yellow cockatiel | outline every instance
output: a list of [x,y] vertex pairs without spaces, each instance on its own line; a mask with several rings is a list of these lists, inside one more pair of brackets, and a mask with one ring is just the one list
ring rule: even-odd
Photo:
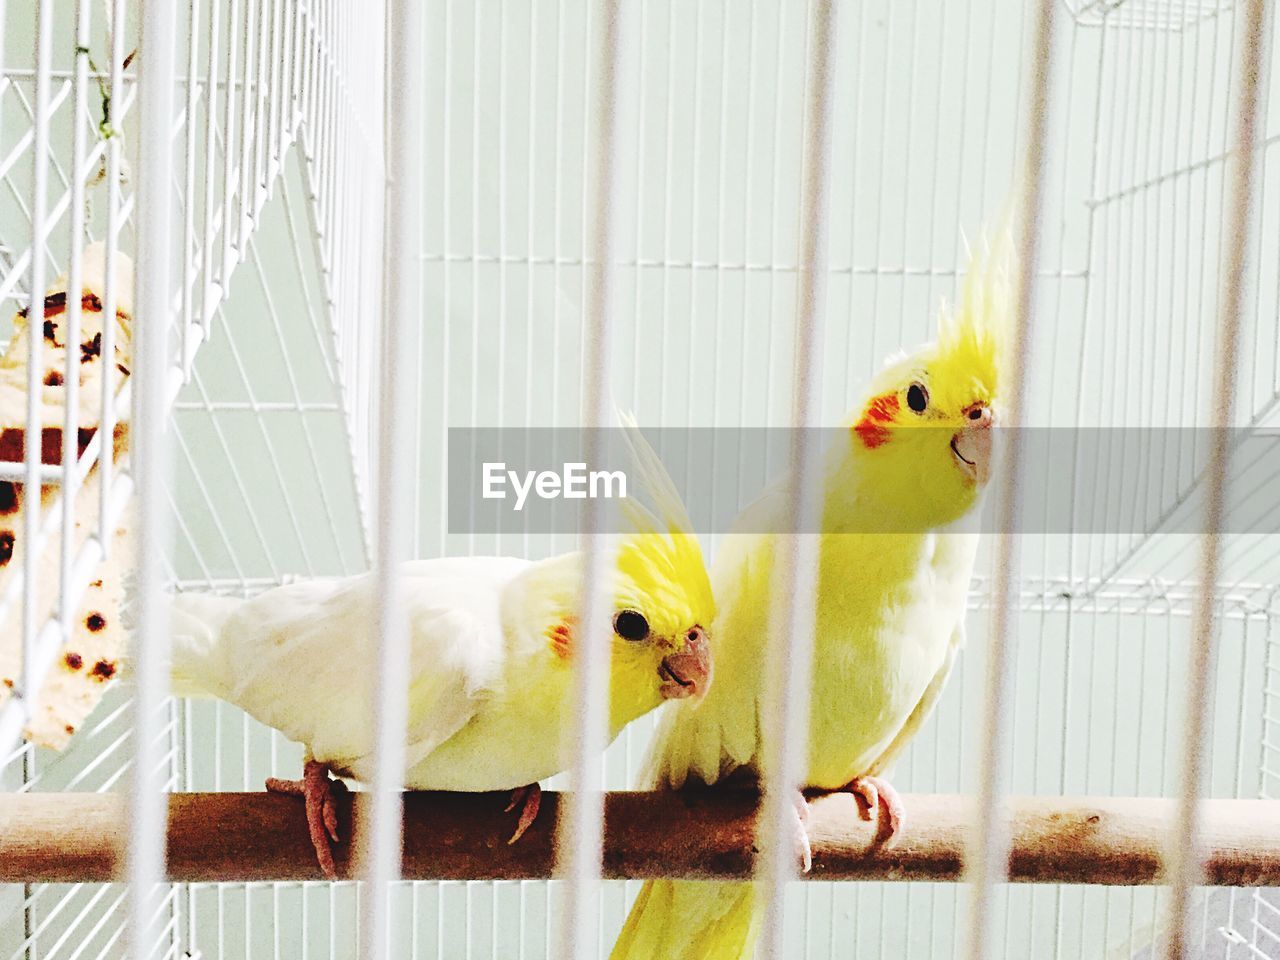
[[[966,602],[978,536],[963,529],[965,518],[973,515],[991,470],[992,426],[999,399],[1000,347],[1011,304],[1011,256],[1007,231],[993,252],[971,265],[958,310],[943,309],[936,343],[890,361],[874,380],[841,437],[824,459],[822,519],[807,757],[801,773],[808,788],[854,792],[880,821],[880,837],[892,844],[904,814],[896,794],[882,776],[933,708],[962,643]],[[760,775],[761,755],[764,644],[780,640],[769,635],[771,583],[778,533],[785,528],[785,485],[779,484],[746,509],[714,561],[712,579],[719,611],[712,630],[718,682],[704,701],[674,706],[660,725],[645,777],[650,788],[678,787],[691,779],[711,784],[734,774]],[[753,952],[759,913],[753,884],[658,880],[646,883],[613,950],[612,960],[748,960]]]
[[[537,782],[568,767],[564,749],[573,723],[572,664],[581,599],[582,555],[573,553],[534,562],[504,557],[441,558],[405,564],[401,589],[410,622],[409,701],[405,787],[468,792],[514,790],[510,809],[521,806],[513,843],[536,818],[540,794]],[[372,719],[365,696],[376,659],[374,624],[377,599],[371,575],[292,582],[247,600],[186,592],[174,598],[172,679],[175,695],[217,696],[306,747],[307,757],[302,781],[268,780],[268,789],[303,795],[311,837],[325,875],[336,876],[330,841],[338,840],[329,771],[367,782],[373,770]],[[625,434],[631,457],[630,479],[658,506],[656,516],[628,498],[622,509],[633,531],[621,537],[606,585],[612,606],[609,737],[666,700],[702,696],[709,685],[711,666],[706,630],[716,612],[702,556],[679,496],[656,455],[628,417]]]

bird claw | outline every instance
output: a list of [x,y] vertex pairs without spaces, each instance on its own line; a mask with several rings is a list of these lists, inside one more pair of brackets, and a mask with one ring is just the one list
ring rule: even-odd
[[801,873],[809,873],[812,867],[812,849],[805,823],[808,817],[808,801],[798,789],[794,794],[793,800],[796,819],[794,824],[795,832],[795,841],[800,861]]
[[309,759],[304,765],[303,778],[295,781],[268,777],[265,788],[270,792],[303,797],[309,834],[322,872],[330,881],[338,879],[331,843],[339,842],[336,795],[347,792],[346,783],[330,778],[327,765]]
[[327,788],[323,788],[322,812],[324,827],[334,843],[339,842],[337,808],[335,800],[335,795],[348,792],[347,784],[340,780],[327,780]]
[[518,805],[521,809],[515,831],[507,843],[511,845],[517,842],[534,822],[539,811],[541,796],[541,788],[537,782],[518,788],[512,792],[510,801],[503,812],[512,812]]
[[880,777],[869,776],[856,778],[845,787],[858,801],[860,815],[865,820],[878,822],[876,842],[887,848],[895,844],[902,833],[905,811],[900,796],[888,781]]

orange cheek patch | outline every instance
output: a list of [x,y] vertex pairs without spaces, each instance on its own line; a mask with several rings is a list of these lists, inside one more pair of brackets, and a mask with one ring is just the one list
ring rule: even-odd
[[899,410],[899,399],[895,392],[874,397],[870,402],[862,417],[852,428],[866,448],[875,448],[887,442],[891,435],[890,425],[895,421]]
[[567,659],[571,653],[572,631],[576,621],[576,617],[566,617],[562,621],[551,626],[546,633],[550,641],[553,652],[562,659]]

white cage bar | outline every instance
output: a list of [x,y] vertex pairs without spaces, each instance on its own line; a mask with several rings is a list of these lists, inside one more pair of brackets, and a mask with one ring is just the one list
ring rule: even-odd
[[[582,640],[576,656],[573,690],[574,725],[570,774],[573,790],[557,830],[557,870],[566,881],[565,902],[556,941],[556,954],[575,960],[589,960],[600,934],[593,913],[598,915],[604,823],[603,760],[609,717],[609,645],[612,622],[607,591],[607,571],[613,555],[603,528],[604,504],[589,497],[582,515],[583,565],[579,620]],[[627,5],[619,0],[606,0],[587,17],[589,29],[594,18],[593,46],[598,50],[590,121],[594,135],[590,175],[593,189],[588,203],[584,189],[584,222],[590,217],[590,242],[598,257],[583,279],[587,286],[584,325],[582,420],[585,430],[582,448],[586,463],[602,462],[602,430],[611,422],[606,412],[606,377],[612,361],[617,184],[620,132],[618,128],[620,65],[628,44]]]
[[966,868],[972,882],[966,955],[972,960],[981,960],[988,955],[991,936],[992,901],[996,884],[1006,880],[1009,844],[1004,806],[1013,662],[1012,648],[1017,641],[1013,628],[1014,590],[1019,575],[1022,503],[1025,483],[1023,434],[1026,386],[1036,320],[1045,171],[1049,127],[1050,87],[1056,49],[1056,0],[1043,0],[1037,6],[1027,70],[1025,155],[1021,161],[1017,201],[1018,252],[1015,311],[1004,375],[1008,383],[1000,412],[1012,430],[1001,452],[1002,483],[997,494],[993,593],[981,754],[982,781],[977,794],[978,826]]
[[[159,506],[168,471],[167,376],[171,362],[171,183],[176,169],[170,119],[173,113],[177,23],[172,4],[162,1],[144,5],[140,45],[147,49],[139,80],[141,122],[139,191],[147,201],[138,232],[138,315],[140,319],[137,355],[140,383],[135,402],[139,444],[135,464],[137,493],[142,500]],[[165,873],[164,812],[160,747],[151,732],[168,693],[169,632],[166,628],[161,597],[164,558],[169,552],[167,510],[140,511],[137,561],[137,681],[132,714],[135,754],[130,776],[128,869],[130,925],[125,939],[130,955],[138,960],[154,956],[164,936],[160,932],[161,890]]]
[[793,430],[787,483],[792,535],[784,540],[782,556],[770,586],[774,597],[770,623],[771,634],[787,641],[776,644],[767,663],[769,728],[765,741],[764,790],[759,827],[762,856],[756,872],[763,891],[760,955],[767,960],[782,956],[785,937],[783,903],[786,886],[795,874],[794,825],[796,792],[803,786],[802,757],[807,756],[808,718],[805,706],[812,675],[820,538],[810,531],[820,529],[822,493],[818,480],[822,456],[814,429],[821,376],[816,360],[822,347],[825,322],[831,156],[831,122],[839,3],[817,0],[809,8],[809,70],[806,82],[804,172],[793,357]]
[[391,959],[392,883],[400,879],[403,841],[401,789],[405,778],[409,680],[403,665],[410,662],[410,622],[399,569],[409,557],[410,539],[405,521],[410,509],[412,421],[410,417],[412,394],[409,355],[418,342],[413,329],[420,299],[417,223],[414,213],[420,206],[420,187],[415,162],[421,151],[421,83],[418,48],[423,32],[419,6],[411,0],[387,4],[388,107],[401,121],[388,126],[386,206],[385,307],[369,311],[373,316],[382,311],[382,352],[385,386],[380,405],[376,566],[378,658],[375,681],[368,693],[368,708],[373,717],[375,764],[371,813],[359,829],[369,836],[364,852],[367,889],[362,905],[362,957]]
[[1229,204],[1223,212],[1227,234],[1220,262],[1221,285],[1220,316],[1214,350],[1214,379],[1210,410],[1213,428],[1207,456],[1204,530],[1201,539],[1201,576],[1194,617],[1194,641],[1191,648],[1186,695],[1187,708],[1181,793],[1177,832],[1171,839],[1172,918],[1167,954],[1170,960],[1186,960],[1191,954],[1191,893],[1203,874],[1202,853],[1199,849],[1199,806],[1206,761],[1209,677],[1216,662],[1215,608],[1222,569],[1222,540],[1226,516],[1232,439],[1227,431],[1234,423],[1247,260],[1251,246],[1260,77],[1264,42],[1265,7],[1261,0],[1244,4],[1241,37],[1241,68],[1232,119],[1234,138]]

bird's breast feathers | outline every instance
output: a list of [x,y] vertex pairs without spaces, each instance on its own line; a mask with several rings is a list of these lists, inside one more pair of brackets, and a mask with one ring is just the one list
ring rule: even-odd
[[916,544],[883,542],[876,565],[881,576],[867,576],[859,583],[850,583],[845,576],[861,576],[869,567],[852,564],[856,557],[835,555],[824,563],[816,624],[814,684],[810,728],[810,774],[813,785],[836,788],[864,772],[899,731],[947,656],[948,647],[963,617],[975,541],[967,534],[928,534]]

